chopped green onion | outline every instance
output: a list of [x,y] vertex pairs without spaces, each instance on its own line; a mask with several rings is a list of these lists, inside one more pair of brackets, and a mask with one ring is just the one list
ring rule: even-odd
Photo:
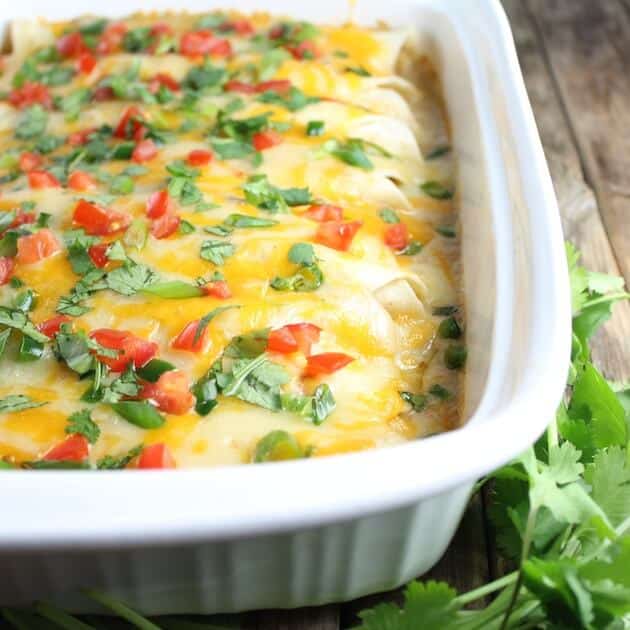
[[145,429],[154,429],[163,426],[165,420],[163,416],[158,412],[156,408],[146,401],[121,401],[110,405],[115,412],[132,424]]
[[205,294],[202,289],[194,285],[181,281],[171,281],[155,283],[142,289],[142,293],[148,294],[167,299],[181,299],[199,297]]
[[307,123],[306,132],[306,136],[314,137],[323,135],[325,126],[325,122],[320,120],[312,120]]
[[452,199],[454,195],[453,191],[447,188],[442,184],[436,181],[427,181],[420,186],[420,189],[427,195],[435,199],[440,200],[445,200]]
[[461,345],[453,344],[448,346],[444,354],[444,361],[447,368],[452,370],[461,369],[465,364],[467,356],[467,351],[465,347]]
[[175,370],[176,366],[164,360],[158,359],[153,359],[137,370],[137,375],[142,379],[153,383],[158,381],[161,375],[169,371]]
[[295,437],[283,430],[276,430],[267,434],[259,440],[255,448],[253,456],[253,462],[257,463],[297,459],[304,457],[304,452],[296,440]]
[[456,339],[461,337],[462,331],[460,325],[454,317],[450,316],[441,322],[438,328],[438,334],[441,338],[448,339]]

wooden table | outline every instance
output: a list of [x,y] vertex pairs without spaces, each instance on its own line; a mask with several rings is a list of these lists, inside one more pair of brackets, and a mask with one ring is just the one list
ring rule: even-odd
[[[559,200],[566,237],[582,251],[584,265],[591,269],[624,276],[630,285],[630,71],[630,0],[502,0],[511,22],[525,79]],[[502,567],[495,551],[492,531],[486,520],[486,496],[478,496],[472,502],[449,549],[440,562],[425,578],[445,580],[462,592],[500,576]],[[356,613],[381,601],[400,600],[401,592],[396,591],[340,605],[290,611],[266,611],[247,614],[237,621],[242,628],[262,630],[336,630],[357,625]],[[625,303],[615,307],[615,314],[593,341],[593,356],[607,377],[617,380],[630,380],[630,305]]]

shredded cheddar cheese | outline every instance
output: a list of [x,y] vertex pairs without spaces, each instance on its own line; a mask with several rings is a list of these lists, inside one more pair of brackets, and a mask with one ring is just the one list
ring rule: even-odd
[[419,77],[401,76],[403,58],[420,55],[406,32],[357,26],[320,26],[259,13],[250,16],[228,11],[201,15],[146,13],[112,21],[86,16],[64,23],[18,22],[12,26],[12,50],[0,59],[0,436],[0,467],[101,469],[210,466],[329,455],[398,444],[457,426],[461,396],[458,377],[465,360],[452,157],[434,72],[423,58]]

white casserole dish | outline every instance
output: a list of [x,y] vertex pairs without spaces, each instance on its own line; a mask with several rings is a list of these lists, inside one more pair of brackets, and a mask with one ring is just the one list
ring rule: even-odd
[[[0,604],[15,604],[47,596],[78,612],[91,608],[73,589],[89,586],[105,589],[149,614],[230,612],[263,607],[293,607],[349,599],[398,585],[428,570],[441,557],[457,525],[474,480],[518,454],[541,433],[554,412],[564,386],[570,346],[570,315],[568,281],[558,209],[505,15],[496,0],[396,0],[384,5],[376,0],[360,0],[355,19],[369,24],[380,18],[395,26],[413,24],[442,78],[457,153],[467,320],[466,424],[462,429],[400,446],[363,453],[288,463],[165,472],[7,472],[0,475]],[[119,16],[148,6],[141,0],[110,0],[107,4],[70,0],[52,5],[45,0],[26,0],[0,8],[0,26],[17,17],[40,15],[56,20],[87,12]],[[335,0],[299,4],[289,0],[240,0],[242,10],[262,9],[319,22],[346,20],[348,11]],[[203,12],[229,4],[220,0],[153,0],[150,9],[185,8]]]

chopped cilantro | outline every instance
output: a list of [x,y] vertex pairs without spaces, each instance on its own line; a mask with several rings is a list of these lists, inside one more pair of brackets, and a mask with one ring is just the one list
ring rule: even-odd
[[100,427],[91,419],[91,410],[87,409],[83,409],[72,414],[68,419],[68,423],[64,431],[69,434],[79,434],[85,436],[90,444],[94,444],[98,439],[100,435]]
[[391,224],[395,224],[400,223],[400,219],[396,213],[392,209],[388,208],[383,208],[378,213],[380,218],[386,223]]
[[25,395],[18,394],[16,395],[9,395],[3,398],[0,398],[0,413],[11,413],[33,408],[40,407],[48,403],[36,401]]
[[200,254],[201,258],[209,261],[216,265],[223,265],[226,258],[232,256],[236,249],[234,245],[223,241],[213,240],[207,240],[202,243]]
[[15,134],[16,138],[21,139],[31,139],[44,134],[48,123],[48,112],[40,105],[34,105],[24,111],[16,127]]

